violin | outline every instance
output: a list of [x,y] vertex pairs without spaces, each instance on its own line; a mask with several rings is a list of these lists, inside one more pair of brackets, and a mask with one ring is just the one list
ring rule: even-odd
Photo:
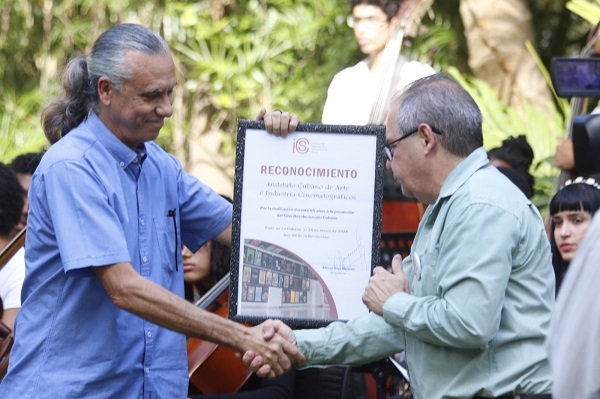
[[[227,393],[236,392],[241,389],[252,373],[235,354],[231,349],[197,338],[192,337],[187,339],[188,369],[190,384],[204,394],[215,393]],[[194,304],[199,307],[223,317],[228,317],[228,304],[230,276],[227,274],[201,298]]]

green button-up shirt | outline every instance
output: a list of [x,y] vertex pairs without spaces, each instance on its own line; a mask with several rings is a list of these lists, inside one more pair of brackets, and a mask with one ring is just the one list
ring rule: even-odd
[[372,313],[345,323],[336,322],[323,329],[295,331],[299,348],[307,357],[309,365],[361,364],[405,350],[413,394],[416,399],[469,398],[478,395],[494,397],[514,393],[541,394],[551,392],[550,371],[544,346],[554,302],[554,279],[549,244],[541,217],[535,206],[506,178],[489,164],[484,148],[480,148],[458,165],[444,182],[437,202],[427,209],[419,226],[409,257],[403,260],[403,268],[410,282],[410,293],[399,293],[386,300],[382,317]]

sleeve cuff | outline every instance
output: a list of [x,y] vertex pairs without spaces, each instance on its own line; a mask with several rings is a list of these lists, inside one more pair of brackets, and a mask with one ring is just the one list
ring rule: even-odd
[[416,298],[405,292],[400,292],[390,297],[384,304],[383,309],[383,317],[386,322],[392,326],[404,328],[406,314],[409,306]]

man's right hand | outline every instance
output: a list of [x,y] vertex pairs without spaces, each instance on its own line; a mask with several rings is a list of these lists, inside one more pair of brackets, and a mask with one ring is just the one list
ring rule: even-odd
[[[291,328],[279,320],[268,320],[253,329],[259,329],[265,342],[281,344],[284,352],[290,364],[304,364],[306,360],[304,356],[299,350],[296,344],[295,336]],[[279,370],[289,371],[289,368],[282,367],[278,364],[273,365],[266,359],[250,350],[243,355],[242,360],[246,366],[260,377],[267,377],[272,378],[282,374]],[[288,364],[284,359],[283,364]]]
[[257,116],[256,120],[263,120],[265,124],[265,129],[276,136],[286,137],[290,133],[295,131],[300,121],[298,116],[279,110],[275,110],[269,114],[263,107]]

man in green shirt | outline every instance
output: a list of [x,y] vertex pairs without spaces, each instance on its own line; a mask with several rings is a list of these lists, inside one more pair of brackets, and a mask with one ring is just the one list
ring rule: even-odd
[[[550,398],[551,387],[550,372],[544,347],[554,303],[554,283],[549,244],[539,212],[520,190],[490,164],[483,146],[481,113],[471,96],[455,81],[441,73],[416,81],[394,99],[387,121],[387,164],[402,187],[403,193],[429,205],[420,224],[409,256],[402,261],[398,255],[393,259],[393,274],[380,267],[376,268],[363,296],[363,301],[371,311],[367,316],[356,318],[347,323],[335,322],[325,328],[293,332],[280,321],[273,321],[265,334],[266,338],[277,332],[298,345],[307,360],[306,365],[362,364],[405,350],[413,395],[416,399],[461,398]],[[247,352],[243,360],[261,375],[267,374],[269,367],[260,368],[263,359]]]

